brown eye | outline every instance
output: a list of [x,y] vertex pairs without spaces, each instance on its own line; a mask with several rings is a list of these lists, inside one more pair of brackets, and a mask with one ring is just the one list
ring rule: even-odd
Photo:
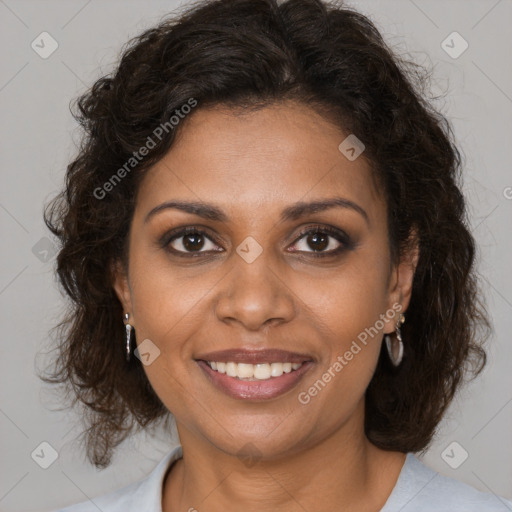
[[315,252],[319,251],[320,252],[324,251],[329,245],[330,240],[329,239],[333,237],[323,233],[315,232],[307,235],[306,242],[308,246],[312,248]]
[[205,232],[196,228],[186,228],[175,234],[163,244],[172,252],[177,253],[187,254],[194,253],[200,253],[212,251],[218,251],[218,246],[209,238]]
[[205,238],[202,234],[196,233],[191,233],[193,234],[188,234],[182,237],[183,239],[181,245],[188,251],[196,251],[201,249],[205,244]]
[[332,228],[321,226],[305,229],[295,243],[292,250],[295,252],[303,252],[308,253],[312,256],[328,256],[338,254],[344,250],[352,247],[349,237],[342,231]]

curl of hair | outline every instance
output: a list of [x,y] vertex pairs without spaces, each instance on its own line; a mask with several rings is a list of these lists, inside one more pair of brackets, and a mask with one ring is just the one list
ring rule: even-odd
[[[68,314],[59,325],[59,352],[52,375],[40,378],[50,383],[65,383],[75,405],[79,401],[85,409],[87,456],[96,467],[108,467],[114,448],[136,428],[150,426],[170,414],[153,390],[138,359],[125,363],[123,345],[122,307],[112,287],[113,263],[120,261],[128,265],[127,240],[138,188],[146,171],[168,152],[187,118],[156,141],[154,131],[193,97],[201,108],[220,104],[243,111],[290,100],[312,107],[347,133],[354,133],[366,146],[364,154],[387,201],[390,252],[395,263],[409,245],[412,229],[417,234],[420,252],[406,323],[401,327],[406,351],[402,364],[395,370],[383,350],[366,395],[365,433],[371,442],[384,449],[406,452],[426,449],[442,416],[466,375],[479,373],[487,361],[483,345],[491,327],[477,285],[475,265],[475,242],[467,226],[465,202],[459,187],[461,160],[448,120],[431,106],[422,88],[429,80],[424,68],[393,53],[373,23],[365,16],[343,5],[312,0],[217,0],[195,4],[127,42],[114,73],[99,79],[77,102],[74,115],[84,131],[78,155],[67,167],[65,189],[44,208],[45,223],[62,244],[56,261],[59,281],[71,300]],[[157,146],[100,200],[94,195],[147,141],[152,136]]]

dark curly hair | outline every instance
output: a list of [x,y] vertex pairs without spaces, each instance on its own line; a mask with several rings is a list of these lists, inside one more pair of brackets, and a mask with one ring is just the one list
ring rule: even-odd
[[[191,100],[198,102],[195,110],[218,104],[247,111],[290,100],[313,108],[347,133],[354,133],[366,146],[364,154],[387,202],[390,253],[395,264],[409,246],[411,230],[416,230],[420,253],[406,322],[401,330],[406,348],[403,362],[396,370],[382,353],[366,394],[365,432],[370,441],[382,449],[419,452],[427,448],[445,411],[465,377],[479,375],[487,360],[484,345],[492,328],[478,286],[475,264],[475,243],[468,227],[465,201],[460,189],[461,155],[454,142],[453,131],[445,116],[432,106],[427,89],[432,72],[396,53],[386,44],[374,24],[365,16],[344,5],[313,0],[217,0],[195,3],[127,42],[115,71],[98,79],[77,101],[74,115],[84,131],[78,156],[68,165],[64,190],[44,207],[44,222],[61,243],[56,265],[59,281],[72,302],[63,321],[53,328],[58,330],[58,354],[50,374],[39,378],[51,383],[65,383],[67,391],[84,407],[88,459],[97,467],[109,466],[114,449],[133,431],[172,417],[151,387],[140,361],[134,358],[128,365],[123,352],[123,309],[112,287],[114,262],[128,263],[127,240],[139,185],[146,171],[167,153],[188,119],[169,129],[169,119]],[[145,157],[111,186],[105,185],[154,134],[155,128],[166,123],[168,128]]]

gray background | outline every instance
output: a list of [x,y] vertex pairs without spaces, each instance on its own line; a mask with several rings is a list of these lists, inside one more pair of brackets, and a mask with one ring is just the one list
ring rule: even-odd
[[[163,431],[157,438],[141,434],[122,444],[111,467],[101,472],[88,464],[76,438],[80,432],[79,413],[52,410],[60,405],[59,400],[34,374],[35,365],[43,368],[50,341],[48,331],[58,320],[64,303],[52,275],[53,262],[52,240],[42,221],[42,206],[61,186],[66,164],[74,154],[79,132],[69,112],[68,103],[114,64],[122,44],[178,5],[172,1],[28,1],[0,0],[0,40],[3,64],[0,71],[1,151],[0,221],[2,240],[2,263],[0,269],[0,305],[2,340],[0,407],[1,448],[0,511],[42,511],[77,502],[123,486],[144,477],[177,441]],[[469,201],[472,227],[480,247],[479,266],[495,330],[489,353],[489,364],[483,375],[463,390],[440,426],[438,436],[423,460],[435,470],[484,490],[512,498],[512,342],[512,277],[510,272],[512,195],[512,174],[510,168],[512,153],[512,87],[511,48],[512,4],[511,0],[393,1],[350,1],[377,24],[392,47],[419,62],[435,66],[434,91],[448,91],[448,96],[436,104],[450,117],[465,160],[465,193]],[[60,45],[53,54],[44,60],[30,46],[43,30],[48,32]],[[456,59],[448,55],[440,44],[455,30],[469,43],[469,48]],[[58,452],[58,459],[44,470],[31,457],[31,453],[45,440]],[[457,460],[465,449],[470,457],[456,469],[450,468],[441,455],[454,440],[459,444],[450,455]]]

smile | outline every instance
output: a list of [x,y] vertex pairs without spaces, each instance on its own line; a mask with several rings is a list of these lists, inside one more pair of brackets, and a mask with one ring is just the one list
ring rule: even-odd
[[303,376],[313,365],[313,361],[305,361],[301,363],[282,362],[262,363],[251,364],[247,363],[195,360],[208,380],[216,389],[233,398],[247,400],[266,400],[280,396],[289,391],[296,386]]
[[253,364],[230,362],[216,362],[208,361],[207,363],[213,370],[223,374],[243,380],[247,380],[251,381],[258,380],[266,380],[272,378],[280,377],[284,373],[289,373],[299,369],[303,363],[278,362]]

